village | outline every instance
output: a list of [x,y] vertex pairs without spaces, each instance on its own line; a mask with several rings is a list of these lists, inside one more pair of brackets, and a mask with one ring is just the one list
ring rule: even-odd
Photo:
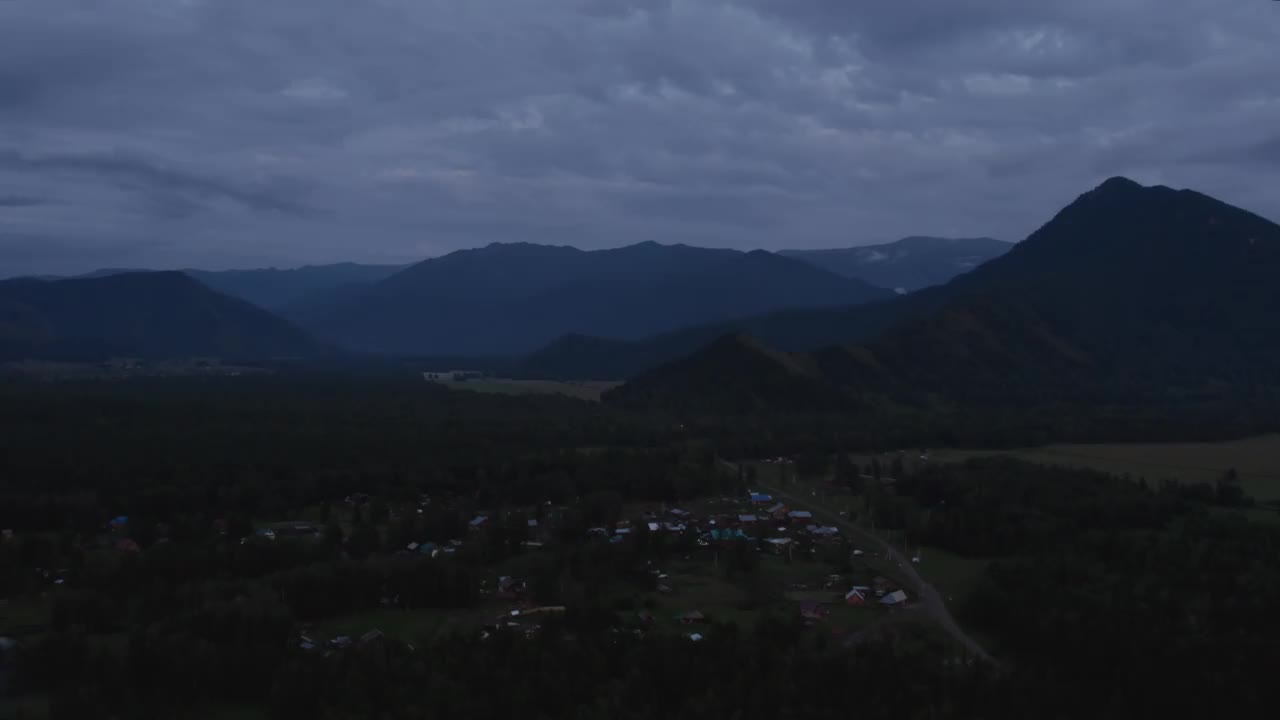
[[[589,598],[612,608],[619,630],[641,635],[653,632],[675,632],[699,642],[710,624],[751,622],[766,614],[796,618],[805,626],[837,636],[852,637],[900,610],[912,607],[912,598],[890,561],[858,548],[836,528],[816,521],[811,511],[793,508],[761,491],[744,496],[703,499],[679,506],[628,506],[617,521],[589,526],[575,536],[570,526],[579,520],[568,507],[550,505],[503,511],[480,511],[466,521],[463,535],[441,542],[415,538],[392,551],[392,556],[423,556],[441,562],[478,562],[495,535],[519,544],[520,552],[491,566],[480,563],[488,572],[479,581],[479,604],[466,611],[406,610],[395,595],[382,598],[380,610],[318,625],[301,633],[297,641],[302,650],[330,652],[381,640],[388,635],[410,636],[423,631],[439,632],[470,627],[484,636],[505,631],[533,638],[551,618],[559,618],[574,607],[572,603],[544,604],[533,589],[534,581],[520,573],[540,553],[555,553],[557,544],[578,541],[609,553],[644,552],[644,578],[609,588],[608,597]],[[752,567],[752,588],[744,591],[742,578],[728,579],[734,563]],[[258,530],[258,538],[286,539],[276,530]],[[424,498],[415,514],[446,501]],[[315,538],[306,532],[295,532],[293,538]],[[294,529],[310,527],[318,533],[320,528],[295,522]]]
[[[449,632],[513,633],[530,639],[583,606],[606,608],[616,631],[634,634],[676,633],[698,643],[713,625],[754,623],[764,617],[790,619],[814,631],[853,643],[870,629],[915,606],[912,587],[893,560],[857,543],[838,528],[818,520],[813,511],[756,489],[739,495],[695,499],[683,504],[560,505],[549,503],[497,510],[476,509],[471,498],[422,495],[410,502],[394,502],[359,491],[303,512],[301,518],[245,525],[217,517],[210,531],[245,552],[309,554],[337,541],[343,557],[392,563],[419,562],[467,568],[474,580],[474,603],[465,608],[417,607],[389,590],[378,598],[377,607],[301,624],[295,635],[297,650],[332,654],[392,639],[408,642]],[[85,542],[99,562],[119,563],[172,541],[168,525],[145,527],[127,514],[108,519],[99,536]],[[600,586],[576,587],[560,578],[550,592],[543,587],[550,559],[576,546],[608,565],[613,559],[639,569]],[[41,598],[76,584],[76,570],[40,569]]]

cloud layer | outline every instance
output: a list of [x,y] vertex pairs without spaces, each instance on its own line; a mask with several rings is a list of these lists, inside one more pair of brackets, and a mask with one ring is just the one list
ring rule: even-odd
[[745,248],[836,246],[880,242],[911,234],[983,234],[1018,240],[1086,188],[1111,174],[1199,189],[1280,219],[1280,4],[1263,0],[1006,0],[858,2],[846,0],[152,0],[0,0],[0,274],[75,271],[103,265],[167,267],[287,265],[338,260],[404,261],[495,241],[533,241],[604,247],[649,240]]

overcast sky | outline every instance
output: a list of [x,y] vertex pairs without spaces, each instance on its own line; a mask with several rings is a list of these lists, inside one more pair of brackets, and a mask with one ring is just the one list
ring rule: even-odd
[[0,0],[0,274],[82,271],[102,266],[227,268],[339,261],[409,261],[500,240],[610,247],[647,240],[742,248],[831,247],[882,242],[911,234],[1025,236],[1075,196],[1111,175],[1198,189],[1280,220],[1280,2],[1254,0]]

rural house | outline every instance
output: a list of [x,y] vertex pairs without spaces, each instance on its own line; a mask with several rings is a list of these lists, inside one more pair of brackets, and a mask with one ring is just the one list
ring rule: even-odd
[[845,594],[844,599],[846,604],[852,606],[864,606],[867,601],[867,595],[870,591],[870,588],[859,586],[851,589]]
[[897,590],[885,595],[880,601],[880,604],[891,607],[898,606],[906,602],[907,598],[905,591],[901,590]]

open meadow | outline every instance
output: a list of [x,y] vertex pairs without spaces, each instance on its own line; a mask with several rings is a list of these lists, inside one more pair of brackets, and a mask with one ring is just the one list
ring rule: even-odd
[[[1033,463],[1095,470],[1155,482],[1166,479],[1184,483],[1214,482],[1230,469],[1234,469],[1245,492],[1259,502],[1280,501],[1280,435],[1273,434],[1223,442],[1068,444],[1058,444],[1038,447],[1001,449],[931,449],[928,453],[929,463],[956,463],[979,457],[1006,456]],[[885,475],[891,475],[893,459],[900,456],[909,469],[916,469],[924,462],[918,451],[877,455],[856,455],[851,459],[865,469],[877,458],[881,464]]]
[[463,380],[442,379],[434,381],[452,390],[494,394],[517,395],[544,395],[557,394],[594,402],[599,402],[603,394],[622,383],[607,381],[577,381],[531,380],[500,378],[478,378]]
[[1235,469],[1245,492],[1260,502],[1280,499],[1280,435],[1267,435],[1220,443],[1075,444],[1067,444],[997,451],[943,450],[931,452],[930,460],[946,462],[962,461],[971,457],[1005,455],[1036,463],[1085,468],[1154,481],[1169,479],[1187,483],[1214,482],[1230,469]]

